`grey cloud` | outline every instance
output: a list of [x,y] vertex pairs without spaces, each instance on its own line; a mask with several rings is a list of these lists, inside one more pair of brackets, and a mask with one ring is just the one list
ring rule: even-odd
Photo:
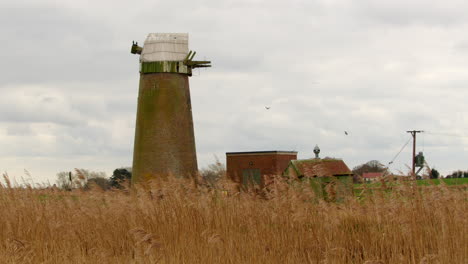
[[[197,58],[211,60],[214,68],[195,72],[190,80],[196,139],[200,167],[212,162],[214,153],[223,161],[225,151],[273,149],[299,150],[302,158],[313,156],[312,149],[317,143],[322,147],[323,155],[343,158],[351,167],[374,158],[388,163],[407,139],[406,129],[430,129],[434,131],[467,130],[465,104],[467,79],[464,74],[467,56],[463,46],[466,41],[460,32],[466,32],[465,4],[457,0],[447,2],[407,1],[376,2],[372,1],[203,1],[183,3],[184,13],[179,13],[181,1],[141,1],[137,4],[109,1],[90,2],[64,1],[42,1],[13,8],[16,4],[0,9],[1,42],[6,46],[0,51],[2,75],[0,79],[0,141],[3,147],[0,162],[19,169],[33,163],[32,170],[53,176],[57,170],[72,166],[110,169],[131,164],[138,83],[138,56],[129,54],[129,44],[133,39],[142,42],[148,32],[190,32],[190,48],[197,51]],[[461,166],[450,158],[454,152],[466,159],[466,142],[427,135],[426,140],[426,156],[442,171]],[[410,153],[405,149],[395,164],[396,169],[409,162]],[[344,130],[351,132],[348,137],[344,135]],[[44,162],[36,162],[39,156]]]
[[11,123],[6,126],[6,129],[7,135],[11,135],[28,136],[32,135],[33,131],[28,123]]
[[456,51],[463,52],[468,52],[468,40],[464,41],[461,41],[453,45],[453,47]]
[[0,122],[24,122],[28,123],[32,122],[43,123],[55,123],[68,126],[78,126],[84,122],[82,118],[77,113],[69,112],[60,112],[56,110],[48,109],[44,109],[40,107],[27,107],[19,105],[9,104],[3,104],[0,108],[2,115],[0,118]]
[[436,26],[449,26],[455,24],[462,24],[468,22],[468,21],[464,13],[468,6],[466,2],[461,0],[444,1],[438,0],[429,2],[424,0],[408,1],[399,0],[391,1],[375,1],[369,0],[367,1],[360,1],[354,5],[350,5],[357,13],[360,17],[374,21],[383,24],[402,26],[414,24],[418,24]]
[[5,71],[0,80],[4,83],[24,83],[70,81],[82,81],[84,77],[90,81],[122,78],[124,72],[128,72],[129,63],[122,63],[122,60],[130,61],[132,59],[128,55],[128,45],[123,45],[118,49],[108,48],[110,42],[113,38],[109,27],[96,21],[90,20],[68,10],[61,9],[36,7],[37,8],[6,8],[0,10],[0,28],[3,33],[0,40],[5,45],[0,54],[2,58],[0,66]]

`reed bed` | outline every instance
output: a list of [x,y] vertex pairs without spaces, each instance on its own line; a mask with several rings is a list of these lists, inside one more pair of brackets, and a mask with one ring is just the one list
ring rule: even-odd
[[467,188],[449,188],[445,185],[418,187],[406,182],[393,186],[391,190],[377,191],[359,197],[349,196],[338,202],[319,199],[307,185],[277,181],[266,190],[258,191],[239,191],[237,187],[226,181],[215,188],[193,183],[195,181],[173,178],[162,178],[145,185],[123,190],[102,191],[97,188],[87,191],[80,190],[66,191],[50,188],[13,187],[8,184],[0,185],[0,263],[364,263],[368,264],[385,263],[467,263],[468,258],[467,247]]

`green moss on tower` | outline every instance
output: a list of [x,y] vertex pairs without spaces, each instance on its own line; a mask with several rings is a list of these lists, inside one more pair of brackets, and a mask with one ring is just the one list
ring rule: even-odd
[[140,81],[136,127],[132,181],[136,182],[152,176],[172,174],[179,176],[185,176],[194,175],[197,171],[195,144],[188,79],[188,75],[169,73],[154,73],[150,74],[141,74]]

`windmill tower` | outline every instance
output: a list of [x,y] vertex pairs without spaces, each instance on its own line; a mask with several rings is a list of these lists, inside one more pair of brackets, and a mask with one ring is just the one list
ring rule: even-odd
[[188,77],[192,75],[192,69],[199,67],[211,67],[210,61],[192,61],[196,53],[188,50],[188,33],[150,33],[146,39],[142,48],[136,43],[132,44],[131,53],[140,55],[140,77],[133,158],[132,179],[133,184],[159,175],[193,176],[197,171],[197,164],[194,133]]

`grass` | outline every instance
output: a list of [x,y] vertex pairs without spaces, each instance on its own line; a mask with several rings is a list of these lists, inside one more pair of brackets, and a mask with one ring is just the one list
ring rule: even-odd
[[[431,179],[417,180],[416,183],[421,186],[439,185],[443,183],[447,185],[461,185],[468,184],[468,178],[444,178],[442,179]],[[375,182],[358,184],[354,184],[355,189],[356,188],[360,188],[365,186],[368,187],[380,187],[383,185],[382,184],[379,180]]]
[[53,189],[16,188],[6,185],[0,186],[0,257],[1,263],[367,263],[465,263],[468,258],[467,211],[467,190],[442,185],[418,188],[404,182],[395,186],[390,193],[375,192],[364,199],[357,199],[353,195],[338,203],[320,200],[306,185],[277,182],[266,192],[238,192],[237,187],[225,181],[216,189],[199,186],[188,180],[167,178],[154,181],[149,185],[120,191],[76,190],[69,192]]
[[468,178],[445,178],[443,179],[437,179],[419,180],[418,183],[420,185],[438,185],[442,182],[448,185],[459,185],[468,184]]

